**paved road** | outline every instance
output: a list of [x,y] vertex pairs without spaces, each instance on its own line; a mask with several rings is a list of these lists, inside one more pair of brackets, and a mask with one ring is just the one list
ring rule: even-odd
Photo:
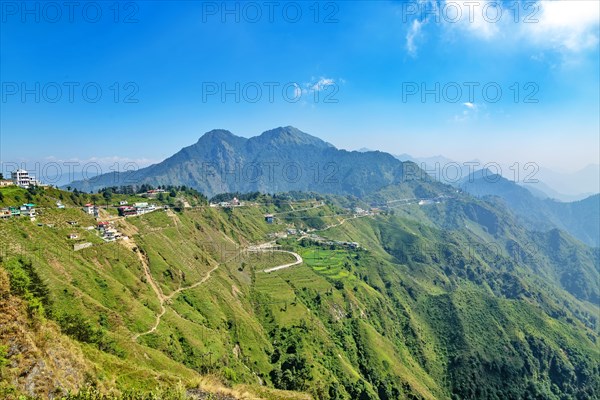
[[283,250],[275,248],[276,246],[275,242],[271,241],[259,245],[249,246],[247,250],[250,252],[261,252],[268,251],[285,253],[293,255],[296,259],[296,261],[292,263],[283,264],[278,266],[268,268],[262,271],[263,272],[268,273],[301,264],[303,261],[302,257],[297,253],[291,251]]

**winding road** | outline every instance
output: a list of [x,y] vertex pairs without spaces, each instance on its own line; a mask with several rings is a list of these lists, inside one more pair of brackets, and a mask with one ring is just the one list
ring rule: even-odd
[[301,264],[303,261],[302,257],[297,253],[291,251],[285,250],[277,249],[274,242],[269,242],[259,245],[251,246],[246,249],[250,252],[262,252],[266,251],[286,253],[292,255],[296,258],[296,262],[284,264],[277,266],[268,268],[262,271],[263,272],[268,273],[287,268],[297,265]]
[[[155,293],[160,304],[160,311],[156,316],[155,324],[148,330],[144,332],[135,334],[131,340],[136,341],[139,337],[153,333],[157,330],[162,318],[166,312],[165,303],[173,298],[181,292],[195,288],[206,282],[219,267],[227,263],[238,256],[238,254],[216,265],[210,270],[206,274],[202,279],[189,286],[179,288],[168,295],[164,294],[152,276],[147,259],[133,241],[132,239],[125,242],[127,247],[136,252],[142,264],[145,276],[150,285]],[[274,242],[267,242],[262,244],[247,247],[247,251],[252,252],[260,252],[269,251],[287,253],[292,255],[296,258],[295,262],[281,265],[265,269],[262,272],[268,273],[301,264],[303,260],[299,254],[286,250],[276,249]]]

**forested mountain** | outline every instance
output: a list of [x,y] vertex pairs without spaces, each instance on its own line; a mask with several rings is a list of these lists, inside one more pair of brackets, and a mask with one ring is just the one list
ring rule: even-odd
[[70,186],[79,190],[94,191],[104,187],[113,186],[149,184],[156,185],[184,185],[198,190],[210,197],[223,192],[248,192],[257,191],[273,193],[297,190],[363,196],[390,184],[402,182],[407,174],[405,165],[410,165],[409,178],[417,176],[420,170],[415,164],[408,162],[404,163],[384,152],[350,152],[337,149],[332,145],[290,126],[271,130],[249,139],[236,136],[225,130],[213,130],[205,134],[194,144],[183,149],[160,163],[132,172],[104,174],[86,181],[71,182]]

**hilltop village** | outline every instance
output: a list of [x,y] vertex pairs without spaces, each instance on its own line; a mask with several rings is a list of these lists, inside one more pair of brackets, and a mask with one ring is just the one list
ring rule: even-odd
[[[142,185],[138,187],[120,187],[106,188],[95,194],[88,194],[75,190],[68,196],[73,204],[65,201],[65,192],[44,184],[38,180],[26,170],[12,171],[10,180],[0,179],[0,201],[16,190],[20,190],[26,202],[18,204],[22,197],[14,194],[15,203],[0,208],[0,220],[23,218],[35,221],[50,209],[63,210],[79,209],[83,214],[93,218],[93,224],[81,224],[73,218],[69,219],[64,223],[73,229],[67,234],[67,238],[73,241],[73,250],[77,251],[94,245],[83,232],[94,232],[104,242],[129,239],[128,235],[119,231],[117,222],[121,219],[136,217],[158,211],[168,212],[200,209],[205,207],[227,210],[257,207],[268,209],[268,204],[274,201],[280,204],[281,200],[260,198],[258,193],[249,195],[237,194],[223,194],[209,200],[195,190],[184,187],[161,187],[155,188],[149,185]],[[360,244],[353,241],[332,240],[319,235],[316,229],[307,227],[300,219],[294,219],[293,215],[309,210],[317,209],[326,205],[323,199],[309,199],[296,202],[288,201],[290,210],[265,213],[263,223],[273,226],[273,231],[266,237],[272,241],[294,237],[299,241],[324,246],[353,249],[360,249]],[[390,212],[394,207],[415,205],[424,206],[440,203],[444,198],[419,199],[418,198],[398,199],[368,207],[364,205],[344,208],[344,213],[335,216],[340,221],[318,230],[322,231],[340,225],[349,219],[375,216],[382,212]],[[42,204],[35,204],[34,199],[45,193],[46,201]],[[88,200],[80,205],[82,199]],[[45,224],[52,228],[54,224]],[[38,226],[45,226],[40,221]]]

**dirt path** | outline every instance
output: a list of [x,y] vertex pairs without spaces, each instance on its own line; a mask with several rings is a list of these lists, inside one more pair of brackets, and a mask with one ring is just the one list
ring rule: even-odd
[[135,334],[131,340],[136,341],[140,336],[152,333],[152,332],[156,331],[162,317],[166,313],[166,308],[164,304],[167,298],[162,291],[152,276],[147,259],[142,253],[140,248],[136,245],[131,237],[129,240],[121,241],[125,246],[136,253],[143,267],[144,274],[146,278],[156,295],[160,305],[160,312],[156,316],[155,324],[146,332]]
[[346,221],[369,216],[371,215],[354,215],[354,216],[342,219],[339,223],[327,226],[325,228],[321,229],[316,229],[315,232],[320,232],[343,225]]
[[309,207],[301,209],[297,209],[295,210],[294,211],[293,206],[291,211],[287,211],[271,214],[274,216],[278,215],[282,215],[292,213],[310,210],[318,208],[325,206],[325,204],[323,203],[319,203],[319,204]]
[[[174,291],[165,298],[166,300],[170,300],[175,296],[183,291],[192,289],[204,283],[209,279],[210,279],[212,273],[218,269],[220,267],[221,263],[219,263],[214,267],[210,270],[207,273],[201,280],[191,285],[184,287],[178,288],[178,289]],[[227,261],[223,262],[226,263]]]
[[[159,314],[156,315],[156,320],[153,326],[147,331],[133,335],[132,340],[136,341],[139,337],[152,333],[156,331],[166,311],[165,303],[171,300],[181,292],[195,288],[206,282],[211,276],[213,272],[217,270],[220,266],[225,264],[237,256],[237,255],[223,262],[219,263],[206,273],[206,275],[200,280],[189,286],[179,288],[168,295],[164,295],[152,277],[146,258],[141,254],[138,247],[137,253],[143,266],[146,278],[155,292],[160,303],[161,310]],[[129,244],[131,249],[135,248],[135,245]]]
[[[136,253],[142,264],[145,276],[156,295],[159,301],[161,310],[156,316],[155,324],[148,330],[144,332],[136,334],[131,338],[134,342],[140,337],[155,332],[160,324],[162,318],[166,312],[165,304],[184,291],[194,289],[209,280],[212,275],[221,265],[224,265],[239,255],[236,255],[229,259],[216,264],[212,269],[210,269],[202,279],[189,286],[179,288],[168,295],[164,294],[156,282],[152,277],[147,258],[143,255],[133,239],[131,237],[128,241],[121,241],[125,246]],[[291,254],[296,258],[296,262],[288,263],[265,269],[262,272],[268,273],[301,264],[303,261],[302,257],[297,253],[285,250],[275,249],[275,242],[272,241],[248,247],[246,251],[253,252],[258,252],[271,251]],[[178,218],[173,214],[172,216],[174,221]],[[230,241],[235,243],[232,239],[226,236]],[[174,223],[178,226],[178,221]]]
[[166,209],[168,210],[165,210],[166,214],[173,220],[173,222],[178,229],[179,227],[179,221],[177,217],[174,212],[170,209]]

